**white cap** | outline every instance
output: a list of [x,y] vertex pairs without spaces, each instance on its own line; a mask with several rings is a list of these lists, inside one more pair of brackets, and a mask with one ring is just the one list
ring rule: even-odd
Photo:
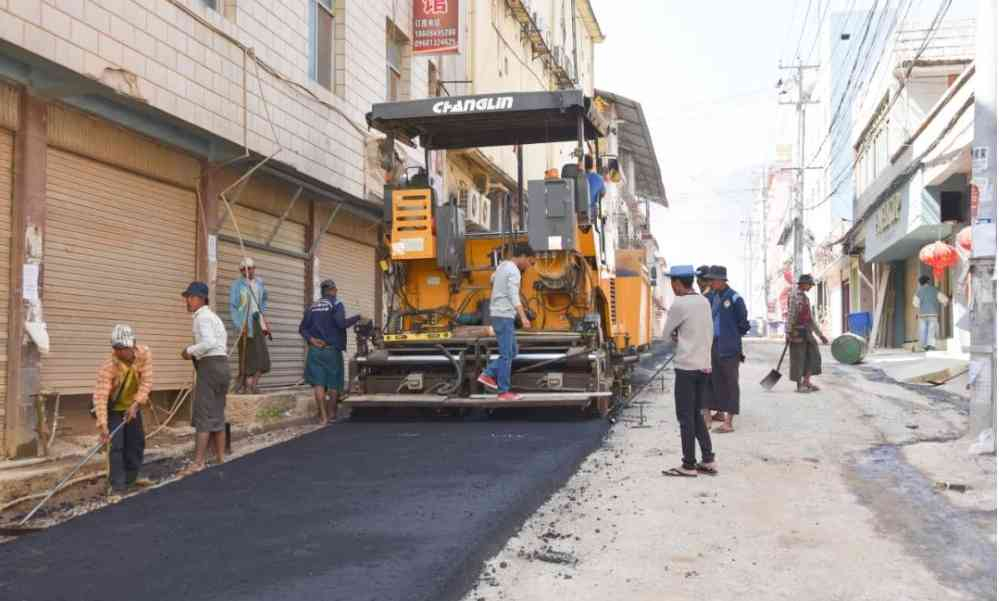
[[113,328],[111,338],[111,346],[117,348],[131,348],[135,346],[135,336],[132,327],[126,324],[116,324]]
[[250,257],[244,257],[240,263],[240,269],[242,270],[248,268],[254,268],[255,264],[254,260]]

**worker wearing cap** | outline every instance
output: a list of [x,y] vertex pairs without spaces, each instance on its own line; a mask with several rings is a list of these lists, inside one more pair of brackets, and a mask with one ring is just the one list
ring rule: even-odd
[[724,422],[714,431],[718,433],[730,433],[734,431],[733,420],[740,410],[740,397],[739,376],[740,364],[744,361],[742,337],[750,331],[747,308],[743,298],[728,285],[727,267],[716,265],[710,267],[706,275],[713,290],[710,300],[712,308],[714,339],[712,347],[711,398],[705,408],[716,412],[713,419]]
[[304,378],[307,383],[313,387],[315,397],[320,414],[320,420],[324,417],[330,422],[335,421],[338,403],[344,392],[344,361],[343,354],[346,349],[347,337],[346,329],[361,321],[367,321],[366,317],[359,315],[347,317],[344,305],[337,295],[338,290],[334,281],[329,278],[320,284],[321,298],[311,305],[304,315],[300,325],[299,332],[308,345]]
[[229,313],[232,322],[241,335],[237,346],[239,353],[239,382],[238,391],[253,394],[259,393],[258,385],[260,376],[270,371],[271,365],[266,338],[270,336],[270,329],[264,316],[267,310],[268,296],[267,290],[262,279],[256,275],[255,261],[250,257],[244,257],[240,264],[241,277],[236,280],[230,288],[229,303]]
[[194,344],[188,346],[181,352],[182,358],[193,360],[196,372],[196,384],[193,392],[192,413],[192,423],[196,432],[195,460],[186,471],[190,473],[204,468],[209,444],[213,445],[218,463],[223,463],[225,456],[225,413],[226,397],[230,382],[230,370],[228,362],[227,335],[223,322],[209,307],[209,290],[206,283],[195,281],[183,292],[188,312],[193,314],[193,330]]
[[790,379],[797,383],[797,392],[802,393],[814,392],[820,390],[811,381],[811,377],[822,373],[821,355],[815,337],[817,336],[825,345],[828,341],[815,322],[807,292],[815,285],[814,278],[808,274],[802,274],[798,281],[798,289],[789,301],[786,331],[787,342],[789,346]]
[[[677,477],[697,477],[699,473],[711,475],[718,474],[709,430],[702,416],[702,411],[711,371],[711,349],[713,334],[711,307],[704,297],[693,290],[695,271],[692,265],[674,265],[668,274],[675,297],[667,315],[665,333],[674,343],[673,365],[675,370],[674,393],[676,414],[680,429],[682,456],[682,466],[663,470],[663,475]],[[696,448],[699,444],[701,452],[701,463],[696,461]]]
[[[112,329],[111,340],[111,354],[98,368],[93,398],[98,430],[104,443],[109,443],[109,484],[112,494],[122,494],[130,487],[147,484],[147,480],[140,480],[139,475],[143,462],[145,443],[145,435],[142,422],[141,407],[147,404],[153,381],[153,365],[151,352],[147,346],[137,344],[133,330],[129,325],[119,324]],[[124,421],[124,425],[108,442],[109,432],[114,431]]]
[[710,295],[714,292],[709,279],[706,278],[711,266],[706,265],[702,265],[695,270],[696,281],[699,292],[704,296],[709,298],[710,303]]

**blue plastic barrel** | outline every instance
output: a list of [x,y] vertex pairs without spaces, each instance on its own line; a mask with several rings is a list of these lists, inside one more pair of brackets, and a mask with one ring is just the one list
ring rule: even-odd
[[872,316],[870,312],[857,312],[848,314],[848,330],[853,334],[867,338],[872,330]]

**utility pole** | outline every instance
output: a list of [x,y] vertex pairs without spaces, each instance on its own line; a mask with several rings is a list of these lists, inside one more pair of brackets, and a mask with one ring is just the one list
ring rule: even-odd
[[978,194],[977,208],[972,201],[972,257],[970,261],[971,287],[970,311],[971,321],[971,340],[969,373],[971,378],[970,419],[970,435],[976,439],[970,450],[977,453],[996,453],[996,283],[994,279],[996,252],[996,223],[997,81],[996,70],[999,66],[997,58],[997,19],[999,15],[995,0],[979,0],[976,38],[975,107],[974,141],[972,151],[972,190]]
[[769,209],[768,170],[765,166],[762,171],[762,179],[760,187],[762,208],[762,232],[761,230],[764,281],[763,288],[763,299],[764,305],[763,314],[765,331],[769,326],[770,275],[768,262],[769,246]]
[[805,127],[806,105],[811,104],[817,104],[818,100],[812,100],[805,94],[804,85],[804,71],[818,69],[819,65],[806,65],[800,63],[790,66],[778,66],[782,70],[794,70],[797,83],[797,98],[793,101],[782,101],[781,105],[795,105],[798,118],[798,165],[796,169],[796,180],[794,206],[793,241],[793,268],[795,280],[802,274],[803,266],[804,238],[804,209],[805,137]]

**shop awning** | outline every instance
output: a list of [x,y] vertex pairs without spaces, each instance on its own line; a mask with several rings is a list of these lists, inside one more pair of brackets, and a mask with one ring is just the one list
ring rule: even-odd
[[619,152],[627,152],[635,168],[635,192],[637,196],[668,207],[669,203],[664,187],[662,175],[649,128],[641,104],[634,100],[606,91],[596,90],[595,95],[615,105]]
[[576,141],[578,134],[578,119],[582,116],[585,139],[590,140],[606,135],[606,126],[589,99],[578,89],[550,92],[526,92],[426,98],[418,100],[375,104],[366,116],[369,126],[411,144],[418,138],[422,147],[432,150]]

